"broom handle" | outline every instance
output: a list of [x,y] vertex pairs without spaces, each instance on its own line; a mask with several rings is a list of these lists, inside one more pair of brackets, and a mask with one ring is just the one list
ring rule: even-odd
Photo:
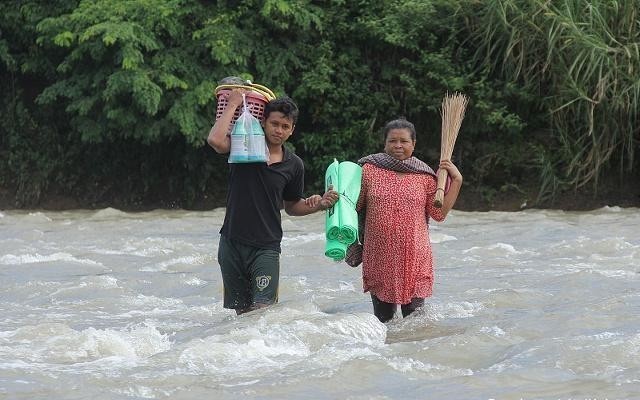
[[445,169],[439,169],[437,177],[437,187],[435,195],[434,204],[435,208],[441,208],[443,205],[445,190],[446,183],[448,178],[448,171]]

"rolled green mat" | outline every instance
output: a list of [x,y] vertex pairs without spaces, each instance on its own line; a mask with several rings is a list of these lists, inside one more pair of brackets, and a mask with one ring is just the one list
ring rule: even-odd
[[325,176],[325,189],[331,186],[341,195],[337,202],[331,209],[327,210],[326,217],[326,244],[325,255],[339,261],[345,257],[347,246],[357,240],[358,236],[358,216],[355,209],[361,186],[361,181],[362,169],[358,164],[347,161],[339,163],[336,159],[328,167]]
[[335,240],[326,239],[325,255],[330,258],[336,261],[339,261],[344,259],[346,255],[346,250],[348,245]]
[[[339,199],[338,202],[326,212],[326,238],[330,240],[336,240],[339,236],[340,226],[339,207],[336,205],[339,203]],[[325,174],[325,192],[331,185],[335,191],[339,191],[338,172],[339,165],[338,161],[334,159],[334,160],[328,167]]]
[[339,220],[340,232],[338,240],[348,245],[357,240],[358,236],[358,215],[356,211],[356,205],[360,193],[361,185],[362,168],[357,164],[349,161],[339,162],[338,175],[339,189],[340,197],[338,202],[339,210]]

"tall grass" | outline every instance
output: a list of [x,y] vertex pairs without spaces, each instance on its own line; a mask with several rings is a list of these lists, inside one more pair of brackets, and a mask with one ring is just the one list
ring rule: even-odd
[[[480,44],[477,59],[508,79],[517,80],[538,97],[541,105],[549,114],[549,124],[557,140],[553,150],[566,181],[577,188],[591,182],[597,188],[604,172],[616,167],[619,172],[632,170],[640,136],[640,2],[632,0],[620,1],[592,0],[487,0],[479,3],[478,19],[475,24],[475,37]],[[543,176],[551,176],[548,163],[543,168],[547,169]],[[543,183],[542,187],[553,188],[558,184]]]

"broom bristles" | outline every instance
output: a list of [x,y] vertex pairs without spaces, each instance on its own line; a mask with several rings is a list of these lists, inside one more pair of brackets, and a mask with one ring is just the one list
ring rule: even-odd
[[453,150],[462,122],[468,102],[468,97],[463,94],[457,92],[453,94],[447,94],[443,99],[441,113],[442,118],[441,145],[441,160],[446,160],[451,158]]
[[[441,153],[440,160],[450,160],[457,137],[464,115],[468,100],[467,96],[457,92],[451,95],[447,93],[443,100],[441,113],[442,121]],[[437,188],[433,203],[435,207],[439,208],[443,206],[444,202],[444,193],[448,173],[446,169],[438,172],[437,183]]]

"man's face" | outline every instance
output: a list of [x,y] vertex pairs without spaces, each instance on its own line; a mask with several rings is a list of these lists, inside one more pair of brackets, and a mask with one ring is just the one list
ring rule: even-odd
[[266,139],[269,144],[277,145],[281,145],[290,137],[294,129],[293,121],[289,118],[285,117],[283,113],[276,111],[272,111],[264,122],[264,130]]

